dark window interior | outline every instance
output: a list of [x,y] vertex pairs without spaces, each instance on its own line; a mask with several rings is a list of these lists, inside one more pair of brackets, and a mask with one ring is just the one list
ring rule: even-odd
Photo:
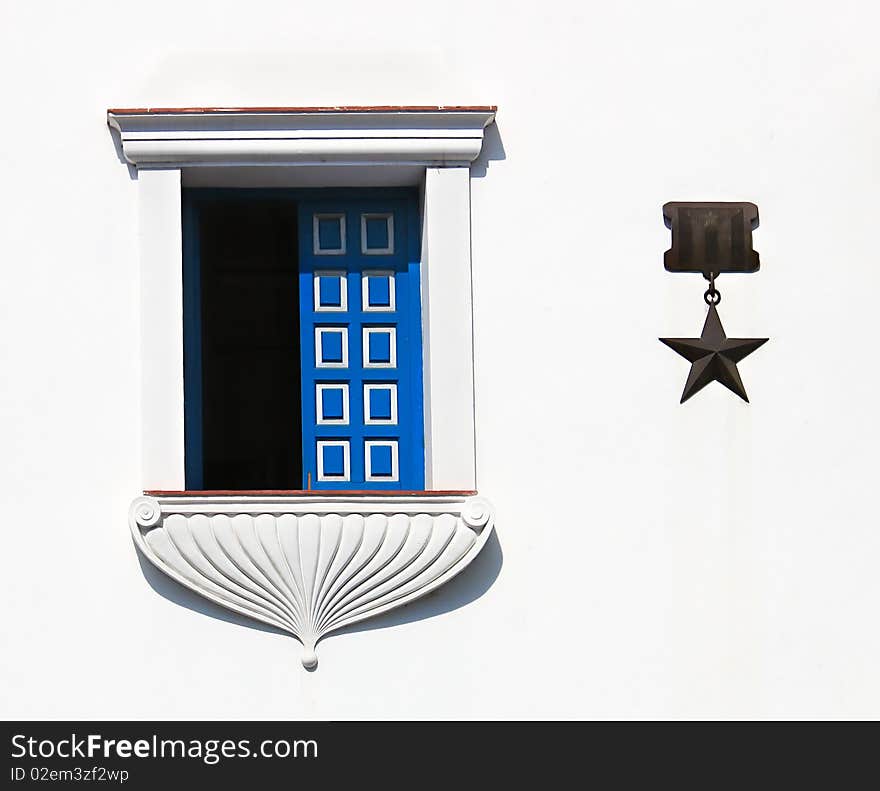
[[252,200],[244,198],[202,203],[198,214],[199,259],[201,272],[202,432],[203,485],[205,489],[298,489],[301,485],[301,424],[298,301],[297,218],[295,201],[278,199]]

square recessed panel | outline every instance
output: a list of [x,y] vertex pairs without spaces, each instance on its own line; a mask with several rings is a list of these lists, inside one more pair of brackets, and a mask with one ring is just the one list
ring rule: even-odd
[[392,383],[374,383],[364,385],[364,421],[366,425],[393,425],[397,423],[397,385]]
[[366,213],[361,215],[361,241],[362,253],[366,255],[386,255],[394,253],[394,225],[392,213]]
[[365,368],[391,368],[396,367],[396,329],[392,327],[364,327],[363,332],[363,364]]
[[318,255],[344,255],[346,251],[346,230],[345,215],[341,213],[315,214],[313,216],[313,254]]
[[316,367],[328,367],[343,368],[348,366],[348,331],[346,327],[315,327]]
[[398,444],[396,440],[372,440],[365,442],[365,480],[370,481],[380,481],[395,482],[399,479],[398,460]]
[[390,333],[373,332],[369,334],[368,343],[368,360],[372,363],[391,363],[391,350]]
[[347,383],[325,383],[316,385],[316,403],[317,423],[323,425],[346,425],[349,421],[349,392]]
[[362,307],[365,312],[387,312],[395,310],[395,284],[394,273],[390,271],[365,271],[362,275]]
[[350,481],[350,449],[348,440],[334,440],[332,441],[317,441],[317,481]]
[[315,271],[314,276],[314,309],[318,312],[338,312],[347,310],[347,283],[345,271]]

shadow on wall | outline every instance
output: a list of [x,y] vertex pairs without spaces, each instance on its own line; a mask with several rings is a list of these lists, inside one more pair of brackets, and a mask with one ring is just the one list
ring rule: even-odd
[[500,134],[497,123],[491,123],[484,131],[484,136],[483,145],[480,154],[471,166],[471,178],[481,178],[486,176],[489,168],[489,163],[493,161],[502,161],[506,159],[506,152]]
[[[325,639],[338,635],[391,627],[429,618],[456,610],[476,600],[489,589],[499,575],[503,562],[503,554],[495,530],[479,554],[461,573],[438,589],[411,603],[381,615],[339,630],[328,635]],[[161,596],[176,604],[216,619],[261,631],[290,636],[287,632],[223,608],[204,598],[169,577],[155,567],[141,554],[140,550],[136,550],[143,575],[153,590]]]

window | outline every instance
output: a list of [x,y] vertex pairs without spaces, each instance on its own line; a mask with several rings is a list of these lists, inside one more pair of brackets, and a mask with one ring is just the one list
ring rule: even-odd
[[407,189],[292,190],[288,189],[185,189],[183,199],[186,488],[192,490],[300,489],[339,490],[421,490],[425,482],[418,193]]
[[[423,486],[426,491],[470,491],[476,488],[470,264],[470,166],[482,150],[485,127],[494,120],[495,107],[267,108],[137,108],[108,110],[108,122],[132,177],[137,179],[141,317],[141,477],[144,491],[183,492],[197,484],[197,476],[186,474],[193,458],[192,409],[202,377],[194,377],[192,359],[183,350],[193,332],[193,289],[182,287],[182,260],[191,254],[192,235],[182,229],[183,201],[196,189],[271,191],[276,198],[296,201],[318,200],[318,190],[348,190],[347,199],[392,188],[419,198],[415,243],[408,226],[404,234],[419,252],[421,304],[419,328],[422,338]],[[318,289],[316,329],[332,328],[334,318],[354,309],[369,317],[357,334],[326,335],[327,351],[341,365],[345,356],[372,344],[372,362],[363,367],[364,383],[388,386],[355,391],[333,376],[317,382],[312,398],[321,394],[321,418],[315,406],[315,433],[345,419],[359,421],[371,443],[395,438],[388,424],[407,399],[381,356],[401,353],[406,327],[381,320],[386,307],[397,306],[403,298],[398,274],[388,279],[388,251],[409,221],[383,205],[373,205],[362,210],[322,205],[304,224],[297,215],[297,258],[310,237],[311,253],[322,274],[310,287]],[[302,424],[285,433],[301,451],[295,470],[276,462],[278,479],[309,482],[302,458]],[[369,476],[394,477],[394,449],[377,445]],[[285,404],[302,395],[303,358],[287,370]],[[361,255],[361,289],[355,289],[349,274],[341,279],[349,255]],[[397,461],[401,488],[412,464],[400,446]],[[276,473],[249,464],[239,469],[268,481]],[[345,466],[345,450],[330,452],[335,471]],[[279,442],[275,453],[289,465],[293,454]],[[283,341],[278,315],[273,343]],[[291,414],[302,422],[303,404]],[[285,314],[295,330],[299,317]],[[300,282],[294,300],[304,298]]]
[[[108,111],[108,121],[138,182],[142,334],[141,450],[144,495],[131,504],[129,525],[137,547],[159,570],[214,603],[292,633],[304,643],[303,665],[316,666],[315,643],[330,632],[408,603],[446,583],[478,555],[492,532],[492,507],[476,494],[470,258],[470,166],[481,151],[484,129],[494,118],[494,107],[275,108],[136,109]],[[328,616],[317,622],[309,615],[315,603]],[[314,601],[294,595],[294,589],[314,591]],[[319,494],[290,491],[310,484]],[[293,578],[279,578],[279,561]],[[257,536],[263,549],[251,553]]]

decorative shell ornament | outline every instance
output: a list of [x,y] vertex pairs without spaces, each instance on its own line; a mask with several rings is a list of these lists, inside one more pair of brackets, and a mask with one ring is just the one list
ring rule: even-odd
[[316,644],[327,634],[408,603],[440,587],[466,567],[483,548],[494,524],[490,505],[482,498],[461,496],[388,497],[367,499],[303,496],[252,499],[240,497],[139,497],[130,506],[130,524],[135,543],[152,564],[170,577],[220,606],[279,628],[297,637],[303,644],[302,664],[309,670],[317,665]]

